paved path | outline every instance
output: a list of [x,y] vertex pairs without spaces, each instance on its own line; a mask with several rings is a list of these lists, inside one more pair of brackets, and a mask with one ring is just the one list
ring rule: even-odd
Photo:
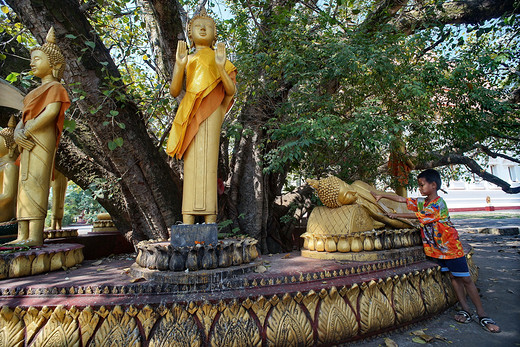
[[355,346],[386,346],[385,338],[390,339],[400,347],[417,346],[422,345],[412,340],[418,337],[412,333],[419,330],[430,336],[437,335],[445,340],[436,339],[426,345],[432,346],[483,347],[493,346],[508,347],[520,346],[520,235],[498,235],[480,234],[470,230],[465,232],[465,228],[501,227],[520,226],[520,218],[494,219],[484,218],[458,219],[454,218],[454,222],[459,230],[461,239],[475,248],[474,260],[479,269],[479,278],[477,284],[486,313],[497,321],[502,330],[500,334],[492,334],[484,331],[476,321],[466,324],[461,324],[453,321],[454,309],[449,309],[441,315],[428,321],[420,323],[405,330],[353,344]]

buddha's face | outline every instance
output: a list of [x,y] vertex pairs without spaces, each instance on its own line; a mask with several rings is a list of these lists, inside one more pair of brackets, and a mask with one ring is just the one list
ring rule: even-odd
[[42,78],[48,75],[52,74],[52,68],[48,58],[46,54],[42,51],[38,50],[34,50],[31,54],[31,60],[30,64],[32,72],[36,77]]
[[215,38],[215,28],[213,20],[209,18],[197,18],[192,22],[191,33],[191,37],[194,43],[200,45],[211,46]]

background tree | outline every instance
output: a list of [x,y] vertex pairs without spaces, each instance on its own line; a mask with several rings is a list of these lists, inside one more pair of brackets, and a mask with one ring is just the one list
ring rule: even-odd
[[[286,195],[287,182],[295,177],[316,177],[331,173],[348,180],[361,179],[371,182],[378,178],[387,179],[386,164],[389,146],[397,138],[403,138],[417,168],[462,164],[509,192],[516,191],[492,175],[483,173],[476,160],[478,156],[503,155],[518,161],[518,105],[511,96],[518,92],[518,9],[513,1],[488,1],[485,8],[472,1],[440,1],[433,3],[406,1],[259,1],[228,2],[231,16],[218,22],[220,36],[226,39],[231,58],[239,69],[237,101],[223,128],[219,174],[226,188],[220,198],[219,220],[229,220],[229,227],[260,239],[263,251],[281,250],[289,244],[291,224],[311,206],[309,187],[303,186]],[[182,175],[178,162],[165,156],[163,147],[176,107],[176,101],[164,95],[172,70],[176,40],[185,38],[182,28],[188,17],[178,0],[126,0],[78,2],[74,0],[1,0],[3,7],[2,27],[14,37],[27,37],[29,31],[40,43],[51,24],[55,27],[60,44],[69,63],[64,77],[76,107],[69,115],[69,131],[60,145],[57,167],[81,187],[105,192],[97,199],[111,214],[120,230],[132,230],[135,239],[167,236],[167,227],[180,219],[180,191]],[[187,3],[187,8],[199,8],[205,1]]]

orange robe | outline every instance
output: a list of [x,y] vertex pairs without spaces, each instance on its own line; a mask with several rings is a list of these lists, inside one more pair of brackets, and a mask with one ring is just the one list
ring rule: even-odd
[[24,124],[29,120],[37,118],[48,105],[55,102],[61,102],[61,108],[55,119],[54,133],[43,130],[31,132],[29,139],[36,144],[31,150],[22,150],[20,157],[20,169],[17,210],[17,220],[44,219],[47,213],[49,189],[53,170],[55,153],[63,128],[65,112],[70,105],[69,97],[64,87],[58,82],[49,82],[33,90],[25,97],[22,118]]
[[[225,96],[224,88],[221,82],[221,78],[215,62],[215,51],[210,48],[205,48],[190,56],[186,69],[186,92],[180,104],[174,120],[170,134],[168,139],[166,152],[171,156],[175,156],[180,160],[196,134],[201,123],[209,117],[221,104]],[[235,66],[228,60],[225,66],[226,71],[235,82],[237,72]],[[227,112],[232,104],[232,102],[226,108]]]

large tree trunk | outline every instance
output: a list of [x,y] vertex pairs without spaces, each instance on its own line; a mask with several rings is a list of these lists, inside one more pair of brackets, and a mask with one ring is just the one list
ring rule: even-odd
[[[75,84],[75,88],[83,90],[84,98],[76,101],[76,105],[80,111],[75,119],[78,124],[81,134],[75,137],[77,146],[90,155],[83,158],[75,156],[70,152],[65,155],[58,154],[58,167],[68,178],[79,183],[84,189],[87,183],[99,182],[112,189],[108,192],[115,194],[118,198],[102,201],[104,207],[114,214],[115,221],[120,230],[133,230],[134,238],[139,239],[158,237],[167,237],[167,228],[180,218],[180,196],[178,188],[179,176],[168,167],[164,152],[157,147],[149,136],[140,111],[128,96],[119,100],[102,94],[108,90],[106,78],[119,88],[119,93],[124,95],[124,87],[116,80],[119,76],[118,70],[108,51],[100,40],[75,1],[69,0],[48,0],[44,2],[33,0],[7,0],[8,4],[19,14],[24,24],[41,43],[51,25],[55,27],[58,43],[68,63],[64,77],[68,85]],[[110,111],[118,111],[115,122],[125,124],[125,130],[116,125],[102,125]],[[123,138],[123,145],[111,151],[107,144],[119,137]],[[88,161],[91,166],[98,165],[103,168],[89,170]],[[89,47],[86,42],[96,43],[94,48]],[[64,38],[67,35],[75,35],[75,39]],[[105,64],[108,74],[102,71]]]

